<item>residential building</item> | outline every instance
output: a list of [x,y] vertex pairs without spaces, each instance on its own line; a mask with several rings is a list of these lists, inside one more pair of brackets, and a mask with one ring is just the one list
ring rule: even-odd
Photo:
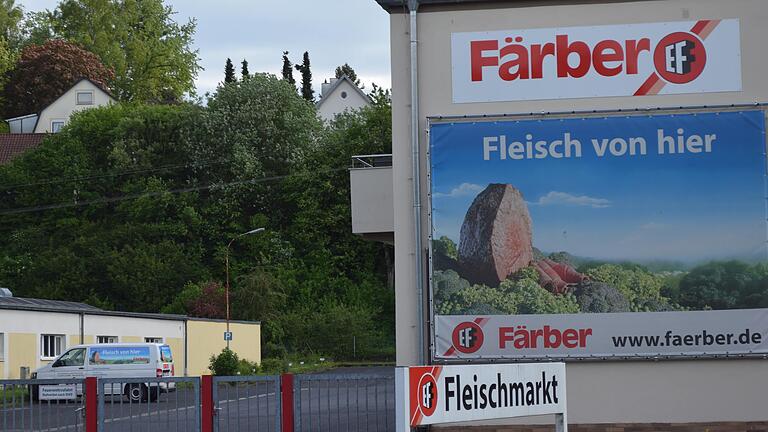
[[370,105],[372,100],[350,79],[346,75],[340,78],[333,78],[328,82],[322,84],[321,91],[321,97],[316,106],[318,114],[323,120],[328,121],[333,120],[335,116],[346,111],[354,111]]

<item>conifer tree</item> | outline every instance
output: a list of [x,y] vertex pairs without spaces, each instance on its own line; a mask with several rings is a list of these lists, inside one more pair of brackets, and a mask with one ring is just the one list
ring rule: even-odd
[[225,67],[225,77],[224,82],[227,83],[231,83],[236,81],[235,70],[232,62],[230,58],[227,58],[226,64]]
[[283,55],[283,60],[282,75],[283,79],[287,81],[293,85],[295,85],[295,80],[293,76],[293,66],[291,62],[288,57],[289,52],[284,50]]
[[314,91],[312,88],[312,76],[309,55],[306,51],[303,56],[303,61],[301,65],[295,65],[296,69],[301,72],[301,96],[305,99],[311,102],[314,102]]
[[241,64],[242,64],[241,75],[243,80],[250,78],[250,72],[249,74],[248,64],[247,60],[244,59]]

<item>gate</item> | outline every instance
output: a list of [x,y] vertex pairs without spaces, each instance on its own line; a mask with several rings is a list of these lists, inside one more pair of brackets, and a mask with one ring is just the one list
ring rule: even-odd
[[295,432],[350,432],[365,431],[386,432],[395,430],[395,399],[394,374],[306,374],[294,376],[294,410]]
[[84,431],[84,398],[82,397],[83,379],[36,379],[34,380],[0,380],[0,430],[5,432],[50,431],[70,431],[77,432]]
[[281,430],[280,415],[281,417],[280,376],[218,376],[213,378],[214,432],[262,431],[277,432]]
[[161,378],[103,378],[98,380],[98,432],[118,432],[138,430],[150,432],[173,432],[200,431],[200,377],[163,377]]

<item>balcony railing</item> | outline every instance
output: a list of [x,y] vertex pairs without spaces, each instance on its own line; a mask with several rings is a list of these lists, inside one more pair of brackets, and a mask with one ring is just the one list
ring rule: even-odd
[[378,154],[376,155],[360,155],[352,156],[352,169],[359,169],[383,167],[392,167],[392,154]]

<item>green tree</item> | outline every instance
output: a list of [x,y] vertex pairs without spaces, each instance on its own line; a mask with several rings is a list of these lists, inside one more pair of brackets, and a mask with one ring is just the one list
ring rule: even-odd
[[301,74],[301,94],[303,98],[310,102],[314,102],[314,91],[312,87],[312,75],[310,61],[308,52],[305,52],[303,56],[303,61],[301,65],[295,65],[295,67]]
[[349,64],[345,63],[343,66],[338,66],[335,70],[335,78],[339,79],[345,76],[350,79],[353,83],[362,89],[365,86],[361,86],[361,82],[353,68]]
[[19,44],[21,41],[21,25],[24,13],[20,6],[15,4],[15,0],[0,0],[0,37],[4,38],[7,44],[12,48],[18,48]]
[[766,265],[751,266],[745,263],[737,261],[728,261],[726,262],[713,262],[694,268],[680,280],[679,287],[680,302],[682,306],[698,309],[725,309],[761,307],[768,303],[768,290],[766,290]]
[[[105,88],[107,83],[113,79],[113,73],[102,64],[97,56],[72,43],[60,40],[51,40],[42,45],[31,45],[24,48],[15,67],[9,72],[3,95],[6,101],[5,114],[6,118],[35,113],[58,98],[81,78],[87,78]],[[9,52],[5,57],[5,67],[12,63],[13,56]]]
[[237,81],[237,79],[235,75],[235,70],[232,62],[230,58],[227,58],[225,66],[225,73],[224,82],[227,83],[232,83]]
[[242,66],[241,71],[241,75],[243,80],[247,79],[250,77],[250,73],[248,68],[248,64],[247,60],[244,59],[241,64]]
[[282,71],[282,78],[288,82],[292,85],[295,85],[295,80],[293,76],[293,66],[291,62],[288,57],[289,52],[284,50],[282,60],[283,60]]
[[154,102],[181,99],[185,94],[194,92],[194,81],[200,69],[198,52],[192,48],[196,23],[194,19],[182,24],[174,22],[175,11],[160,0],[62,0],[52,15],[52,24],[54,36],[77,43],[99,56],[104,64],[114,70],[115,75],[110,84],[119,100],[146,101]]

